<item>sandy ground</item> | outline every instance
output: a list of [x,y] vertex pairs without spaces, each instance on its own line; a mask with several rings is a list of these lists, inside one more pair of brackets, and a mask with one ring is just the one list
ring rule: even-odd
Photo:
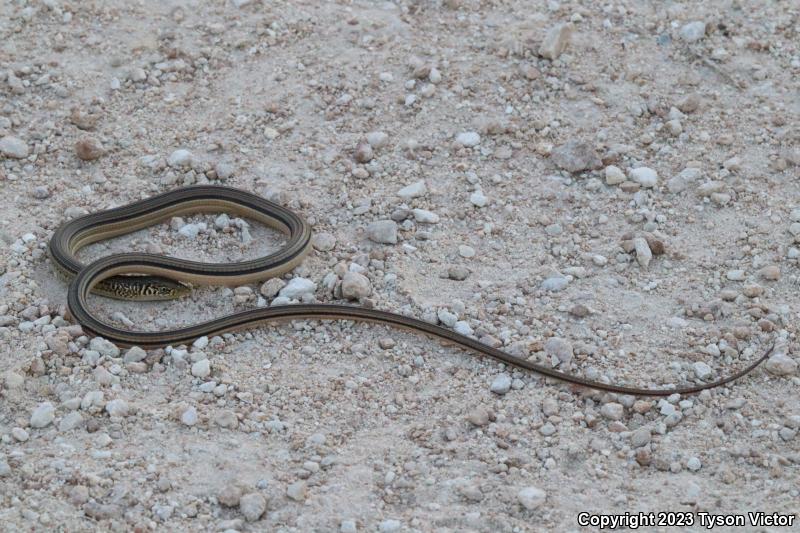
[[[800,410],[796,331],[800,213],[800,12],[792,2],[715,0],[710,2],[346,1],[91,2],[2,0],[0,6],[0,514],[4,531],[581,531],[578,513],[677,512],[688,528],[656,526],[646,530],[701,529],[701,514],[764,512],[797,516]],[[368,305],[444,323],[504,349],[582,376],[639,386],[686,385],[728,374],[776,343],[775,355],[746,379],[700,395],[656,401],[581,390],[510,368],[412,334],[374,325],[309,321],[278,325],[142,355],[92,340],[63,317],[66,286],[51,270],[45,244],[63,221],[186,185],[208,182],[243,188],[292,207],[314,224],[316,250],[284,282],[300,277],[314,284],[295,299]],[[83,249],[84,260],[123,250],[155,251],[206,261],[235,261],[277,250],[284,238],[265,228],[198,214]],[[99,313],[122,328],[163,329],[273,302],[281,282],[262,287],[200,288],[188,298],[163,304],[93,300]],[[790,531],[750,523],[714,531]],[[376,233],[375,222],[387,220],[396,238]],[[357,294],[342,290],[342,279],[358,282]]]

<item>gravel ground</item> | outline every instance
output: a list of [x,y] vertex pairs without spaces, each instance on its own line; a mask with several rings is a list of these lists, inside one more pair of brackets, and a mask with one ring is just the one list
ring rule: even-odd
[[[800,11],[794,2],[718,0],[703,2],[353,1],[103,2],[1,0],[0,19],[0,517],[5,531],[580,531],[578,512],[798,513],[800,401],[796,335],[800,246]],[[158,351],[122,350],[101,339],[89,339],[63,316],[66,286],[51,270],[45,247],[54,229],[66,220],[192,183],[224,183],[260,194],[301,212],[314,225],[316,250],[292,273],[259,287],[201,288],[182,301],[142,304],[93,299],[99,313],[123,327],[160,330],[248,308],[297,301],[350,302],[425,318],[574,374],[638,386],[686,385],[727,375],[776,342],[775,356],[751,375],[725,388],[657,401],[583,390],[509,368],[418,336],[376,325],[311,321],[280,324]],[[236,261],[278,249],[284,237],[246,220],[197,214],[82,250],[86,260],[116,251],[141,250],[203,260]],[[784,530],[751,526],[732,530]]]

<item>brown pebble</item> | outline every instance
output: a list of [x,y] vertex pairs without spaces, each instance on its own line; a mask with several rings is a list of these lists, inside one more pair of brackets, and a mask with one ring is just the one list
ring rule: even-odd
[[618,186],[623,191],[629,193],[633,193],[638,192],[641,187],[639,183],[631,181],[625,181]]
[[652,459],[651,457],[651,453],[649,449],[645,447],[639,448],[636,452],[635,457],[638,464],[642,466],[646,466],[650,465]]
[[633,405],[633,409],[636,413],[640,414],[644,414],[648,412],[652,409],[653,402],[644,400],[636,400]]
[[362,142],[357,145],[354,155],[355,160],[359,163],[366,163],[370,162],[373,158],[373,151],[371,146],[366,142]]
[[779,267],[775,265],[770,265],[766,266],[759,270],[760,277],[766,280],[771,281],[779,281],[781,273]]
[[105,151],[101,143],[95,139],[90,137],[85,137],[76,142],[75,149],[77,157],[85,161],[89,161],[97,159],[103,155]]
[[665,246],[663,241],[651,233],[645,232],[643,236],[647,242],[650,249],[653,255],[661,255],[665,253]]
[[98,121],[97,115],[86,113],[77,108],[73,108],[70,117],[70,122],[81,130],[94,130]]

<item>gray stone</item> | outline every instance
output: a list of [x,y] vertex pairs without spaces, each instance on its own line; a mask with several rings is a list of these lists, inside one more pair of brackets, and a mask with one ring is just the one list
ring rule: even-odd
[[126,352],[123,359],[124,363],[138,362],[143,360],[147,357],[147,353],[141,348],[137,346],[133,346]]
[[567,287],[569,281],[566,277],[560,276],[555,276],[545,279],[541,284],[541,289],[552,292],[557,292],[562,290]]
[[4,136],[0,141],[0,153],[6,157],[16,159],[21,159],[26,158],[29,154],[29,150],[27,144],[19,138],[11,136]]
[[481,143],[481,138],[478,133],[473,131],[459,133],[456,137],[456,142],[460,144],[465,147],[472,147],[476,146]]
[[421,223],[431,224],[435,224],[439,222],[440,218],[437,214],[427,210],[421,209],[413,209],[412,213],[413,213],[416,222]]
[[790,357],[783,353],[778,352],[770,356],[765,365],[766,370],[775,375],[782,376],[792,375],[796,373],[798,368],[798,363]]
[[640,184],[644,188],[654,188],[658,182],[658,176],[655,170],[648,167],[637,167],[629,171],[629,175],[632,181]]
[[573,28],[572,24],[567,23],[556,25],[549,30],[539,48],[538,54],[546,59],[555,60],[560,56],[566,48],[569,43]]
[[529,486],[520,490],[517,494],[517,498],[520,504],[527,510],[535,510],[544,504],[546,497],[546,492],[534,486]]
[[182,413],[180,419],[182,424],[190,427],[196,425],[198,421],[198,415],[197,411],[195,407],[190,406]]
[[42,428],[51,424],[55,418],[55,407],[49,402],[42,402],[33,411],[30,418],[30,426],[34,428]]
[[123,399],[115,399],[106,403],[105,408],[106,412],[113,417],[126,417],[129,413],[129,407],[127,402]]
[[259,520],[266,510],[267,502],[265,497],[259,493],[250,493],[241,497],[239,503],[239,508],[247,521],[252,522]]
[[646,445],[650,443],[651,439],[651,430],[647,427],[640,427],[631,434],[631,444],[634,448],[638,448]]
[[89,349],[96,351],[103,356],[116,358],[120,355],[120,351],[118,347],[106,339],[99,337],[94,337],[89,344]]
[[260,293],[264,296],[268,298],[272,298],[278,294],[280,290],[286,286],[286,282],[279,278],[271,278],[264,283],[260,288]]
[[624,408],[621,404],[613,402],[609,402],[602,406],[600,412],[603,417],[612,420],[619,420],[623,417],[624,413]]
[[69,431],[78,427],[83,424],[83,418],[79,411],[73,411],[64,416],[59,423],[59,431]]
[[330,233],[325,232],[314,235],[312,242],[313,247],[317,250],[322,252],[333,250],[336,244],[336,240],[335,236]]
[[278,292],[280,296],[292,299],[298,299],[305,294],[313,294],[316,290],[316,283],[309,279],[300,277],[295,277]]
[[554,149],[551,155],[551,159],[556,166],[571,173],[575,173],[598,168],[602,166],[602,162],[592,145],[587,142],[574,139]]
[[702,21],[691,21],[683,26],[680,31],[680,35],[681,39],[687,42],[692,43],[699,41],[705,36],[706,30],[706,23]]
[[347,272],[343,278],[341,286],[342,296],[350,300],[358,300],[366,297],[370,295],[372,291],[371,283],[367,277],[362,274],[355,272]]
[[507,393],[511,388],[512,382],[512,378],[507,374],[500,374],[494,378],[490,388],[491,392],[499,395],[503,395]]
[[393,533],[400,530],[403,524],[400,521],[393,519],[382,520],[379,525],[379,529],[380,533]]
[[183,149],[178,149],[171,153],[167,160],[168,165],[171,167],[178,167],[191,166],[193,158],[193,154],[189,150]]
[[421,180],[406,186],[399,190],[397,194],[402,199],[407,201],[411,199],[423,196],[427,193],[427,189],[425,181]]
[[211,373],[211,368],[210,361],[206,358],[207,359],[202,359],[194,363],[191,368],[191,374],[196,377],[201,378],[208,377]]
[[367,227],[367,235],[369,239],[376,243],[389,244],[397,244],[397,231],[398,227],[396,222],[392,220],[379,220],[370,223]]
[[287,487],[286,495],[291,499],[295,501],[303,501],[306,499],[307,491],[307,486],[305,482],[301,481],[296,482],[292,483]]
[[559,337],[551,337],[545,342],[544,346],[545,352],[549,355],[557,358],[562,363],[569,363],[573,356],[573,347],[567,340]]
[[693,364],[692,367],[695,374],[699,379],[703,380],[707,380],[712,376],[713,372],[710,366],[704,362],[698,361]]

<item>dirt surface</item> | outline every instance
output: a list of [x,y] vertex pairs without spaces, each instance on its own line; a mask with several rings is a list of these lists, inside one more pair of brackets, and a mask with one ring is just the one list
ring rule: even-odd
[[[796,330],[800,217],[800,12],[794,2],[716,0],[707,2],[343,1],[94,2],[0,0],[0,520],[5,531],[582,531],[578,513],[677,512],[689,529],[702,530],[701,514],[763,512],[797,516],[800,409]],[[64,317],[66,283],[53,273],[45,248],[53,231],[66,220],[186,185],[211,182],[246,189],[299,211],[315,227],[315,251],[294,271],[261,287],[201,288],[179,301],[139,303],[92,298],[98,313],[117,326],[157,331],[263,305],[318,301],[369,305],[438,322],[513,353],[589,378],[647,387],[684,386],[728,375],[776,344],[770,361],[737,383],[694,396],[652,400],[584,390],[522,372],[410,333],[376,325],[312,321],[282,324],[145,353],[90,339]],[[284,237],[253,222],[197,214],[82,249],[84,260],[135,249],[207,261],[237,261],[277,250]],[[753,524],[714,531],[790,531],[791,527]]]

